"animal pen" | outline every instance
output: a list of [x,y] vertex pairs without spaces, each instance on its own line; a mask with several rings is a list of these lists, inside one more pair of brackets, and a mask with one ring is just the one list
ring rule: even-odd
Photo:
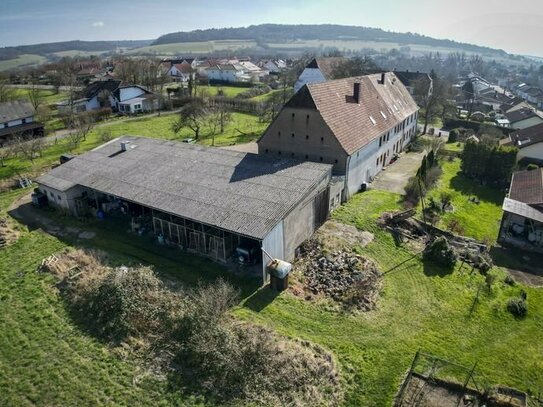
[[410,368],[396,396],[395,407],[478,407],[527,407],[528,397],[525,393],[503,386],[492,386],[486,378],[477,371],[477,363],[469,367],[422,352],[418,351],[413,360]]

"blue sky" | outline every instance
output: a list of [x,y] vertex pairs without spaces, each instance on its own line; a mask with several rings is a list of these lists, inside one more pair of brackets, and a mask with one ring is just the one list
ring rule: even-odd
[[27,44],[77,39],[86,40],[152,39],[166,33],[204,28],[242,26],[264,23],[302,24],[331,23],[377,27],[400,32],[411,31],[439,38],[446,38],[504,49],[511,52],[543,56],[543,0],[372,0],[247,0],[159,0],[1,0],[0,11],[0,46]]

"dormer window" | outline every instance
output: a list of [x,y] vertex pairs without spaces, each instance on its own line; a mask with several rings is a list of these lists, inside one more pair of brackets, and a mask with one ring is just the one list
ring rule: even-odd
[[377,124],[375,120],[372,116],[369,116],[370,120],[373,124],[374,125],[376,125]]

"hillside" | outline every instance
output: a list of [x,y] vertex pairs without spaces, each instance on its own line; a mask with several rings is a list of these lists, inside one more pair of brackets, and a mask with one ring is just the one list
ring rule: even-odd
[[123,48],[130,48],[143,47],[150,44],[152,40],[117,41],[83,41],[76,40],[70,41],[17,46],[0,48],[0,61],[5,60],[9,60],[17,58],[23,55],[33,55],[46,56],[52,54],[64,53],[69,51],[92,52],[100,53],[114,50],[118,47]]
[[221,40],[255,41],[264,48],[267,44],[284,44],[294,41],[310,41],[314,40],[329,41],[359,41],[381,43],[394,43],[398,46],[418,45],[428,47],[461,49],[466,52],[484,54],[496,54],[507,55],[506,51],[448,40],[438,39],[414,33],[398,33],[375,28],[326,24],[327,25],[295,25],[264,24],[245,27],[198,30],[165,34],[154,41],[152,45],[192,42],[203,42]]

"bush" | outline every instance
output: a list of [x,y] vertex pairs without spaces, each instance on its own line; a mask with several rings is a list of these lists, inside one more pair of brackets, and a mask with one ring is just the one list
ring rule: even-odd
[[437,166],[433,166],[433,167],[427,170],[425,178],[424,183],[427,188],[429,188],[436,184],[436,183],[439,179],[441,176],[443,171],[442,171],[441,167]]
[[414,206],[418,204],[421,195],[418,180],[416,177],[411,177],[408,181],[408,182],[405,188],[405,198],[404,196],[405,201]]
[[181,308],[181,301],[179,296],[166,289],[161,281],[149,267],[127,268],[123,267],[115,269],[108,268],[99,273],[95,273],[91,270],[85,271],[82,277],[69,282],[69,287],[67,291],[68,299],[72,308],[89,328],[97,333],[100,338],[115,342],[119,342],[131,337],[138,337],[164,335],[172,329],[174,324],[174,317]]
[[509,273],[504,279],[504,283],[511,286],[514,286],[516,283],[515,279]]
[[447,143],[452,143],[457,142],[458,138],[458,135],[456,131],[454,130],[453,130],[449,132],[449,137],[447,141]]
[[429,260],[445,268],[450,269],[454,268],[457,261],[457,255],[453,248],[450,245],[445,237],[442,236],[437,238],[431,243],[427,246],[424,255],[424,259]]
[[236,95],[236,98],[247,99],[266,94],[270,92],[272,90],[270,86],[264,85],[263,86],[253,87],[247,90]]
[[520,297],[513,297],[515,298],[510,298],[507,303],[507,310],[516,317],[522,318],[525,317],[528,311],[528,307],[527,302],[526,300]]
[[228,314],[230,307],[237,302],[238,292],[225,282],[221,281],[205,287],[201,286],[190,296],[189,307],[183,322],[182,348],[179,358],[185,364],[181,372],[198,387],[221,404],[241,402],[245,404],[270,405],[302,405],[311,404],[330,405],[336,404],[328,398],[336,396],[338,382],[332,358],[318,348],[282,339],[269,330],[265,328],[237,322]]
[[531,163],[529,164],[528,164],[526,169],[529,171],[535,170],[539,169],[539,166],[535,164]]

